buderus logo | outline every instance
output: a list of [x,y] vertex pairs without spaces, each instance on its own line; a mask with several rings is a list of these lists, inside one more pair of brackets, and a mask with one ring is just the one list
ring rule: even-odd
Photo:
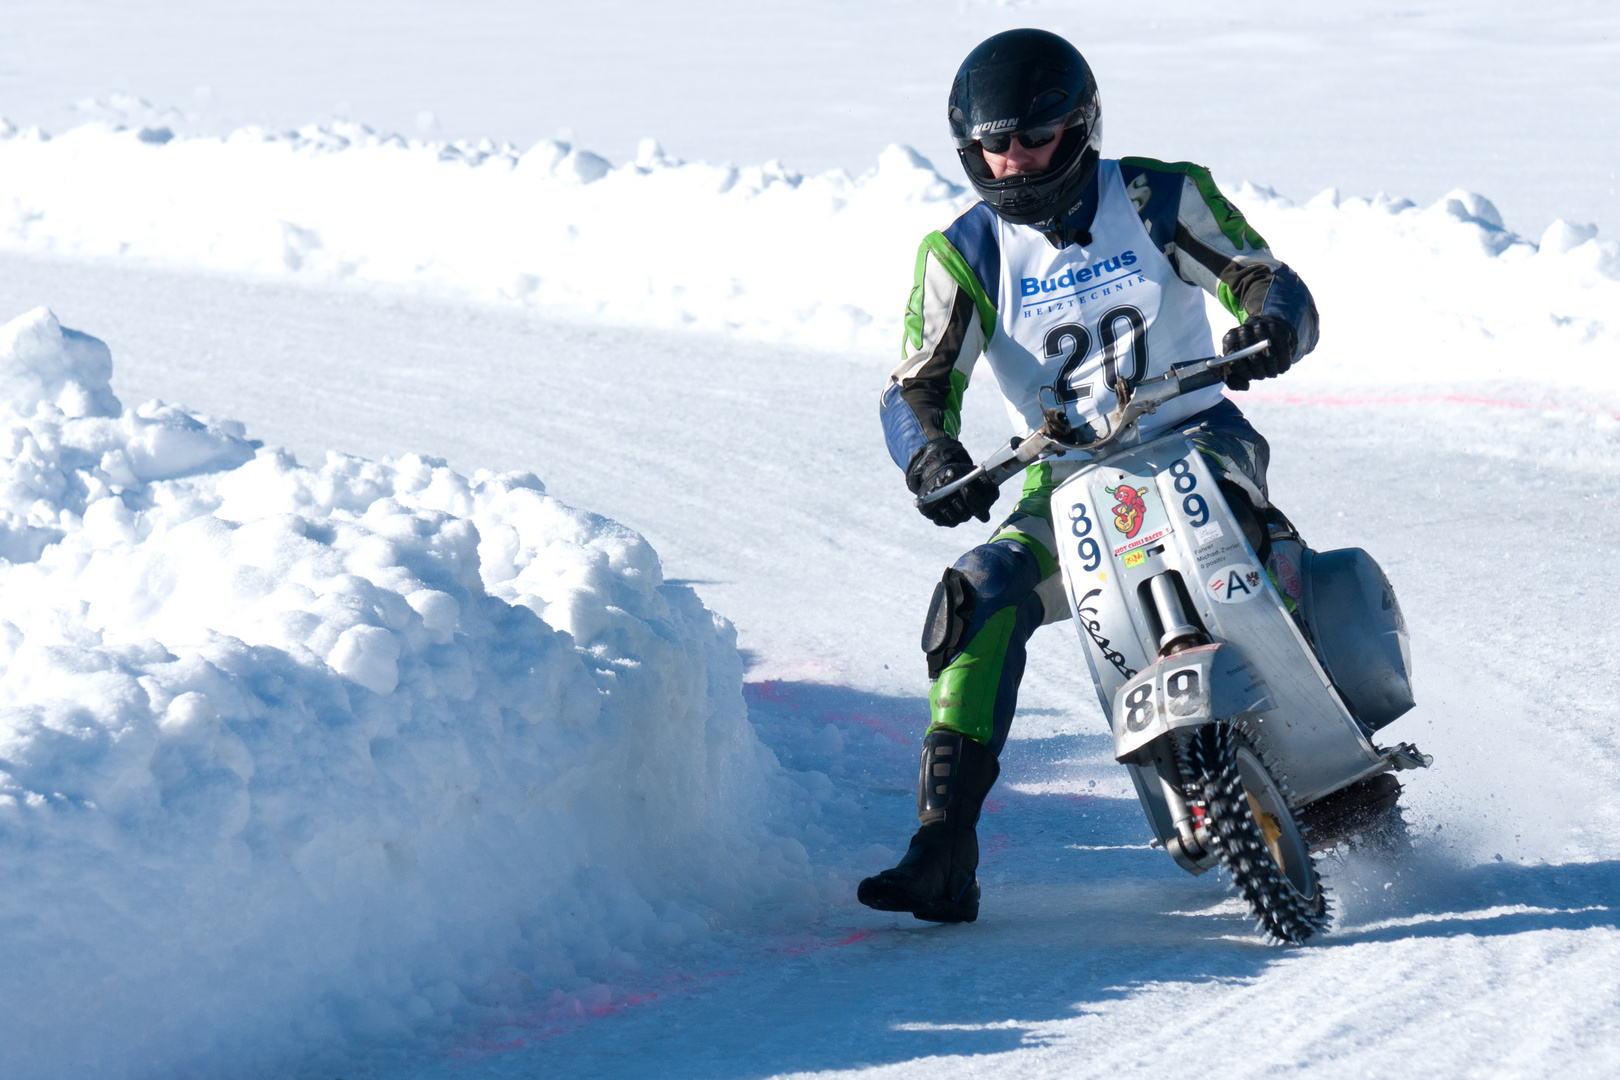
[[1069,266],[1060,274],[1043,280],[1035,278],[1020,278],[1021,292],[1024,297],[1036,296],[1045,293],[1053,293],[1083,285],[1094,280],[1100,280],[1134,265],[1138,261],[1133,250],[1126,250],[1118,255],[1098,261],[1088,266]]

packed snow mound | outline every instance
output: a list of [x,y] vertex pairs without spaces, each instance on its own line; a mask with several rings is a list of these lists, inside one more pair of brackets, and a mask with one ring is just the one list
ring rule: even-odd
[[[646,139],[636,160],[619,166],[580,148],[545,140],[521,154],[509,146],[442,144],[376,134],[358,125],[337,124],[282,134],[247,128],[222,139],[172,136],[168,129],[126,128],[95,122],[52,138],[0,129],[0,244],[19,250],[136,257],[229,270],[400,283],[542,304],[593,317],[839,343],[865,338],[890,344],[910,285],[907,253],[962,196],[913,151],[891,146],[870,175],[855,180],[841,172],[805,178],[774,162],[748,167],[679,162]],[[868,336],[875,316],[885,323]]]
[[[175,136],[168,128],[95,122],[53,138],[0,124],[0,243],[14,250],[134,258],[309,279],[387,282],[542,305],[591,318],[730,331],[752,336],[890,351],[896,346],[919,239],[968,207],[973,197],[909,148],[891,145],[868,174],[801,176],[775,162],[749,167],[680,162],[646,139],[634,161],[617,165],[578,147],[546,140],[523,152],[488,142],[447,144],[385,136],[355,124],[315,126],[287,134],[247,128],[224,138]],[[1538,371],[1572,384],[1612,386],[1620,320],[1620,244],[1598,238],[1596,226],[1555,222],[1536,243],[1507,232],[1488,199],[1458,191],[1425,208],[1389,198],[1343,199],[1331,191],[1301,206],[1228,177],[1227,188],[1273,246],[1312,286],[1324,316],[1324,353],[1310,365],[1326,376],[1422,382],[1521,376],[1530,349]]]
[[1274,251],[1302,273],[1316,298],[1323,329],[1322,345],[1288,380],[1346,384],[1452,383],[1503,380],[1620,392],[1620,242],[1598,239],[1596,226],[1554,221],[1536,244],[1505,230],[1496,208],[1482,196],[1458,189],[1427,208],[1381,195],[1374,198],[1345,198],[1330,190],[1300,207],[1266,189],[1243,183],[1233,197]]
[[417,456],[379,463],[333,454],[317,469],[245,440],[241,428],[157,403],[127,411],[111,393],[109,350],[39,308],[0,329],[0,544],[0,920],[8,961],[0,967],[0,1072],[7,1076],[244,1075],[372,1039],[396,1040],[511,1018],[533,1002],[610,1004],[648,958],[757,907],[792,920],[814,912],[803,847],[766,829],[768,804],[803,796],[747,722],[734,632],[687,588],[664,584],[657,554],[631,529],[555,501],[532,475],[463,475]]

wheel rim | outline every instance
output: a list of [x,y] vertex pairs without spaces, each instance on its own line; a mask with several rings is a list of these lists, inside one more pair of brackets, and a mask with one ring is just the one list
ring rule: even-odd
[[1316,887],[1315,877],[1311,870],[1308,846],[1299,831],[1293,814],[1280,790],[1256,754],[1247,747],[1239,747],[1236,756],[1238,771],[1251,812],[1278,867],[1295,891],[1307,899],[1313,899]]

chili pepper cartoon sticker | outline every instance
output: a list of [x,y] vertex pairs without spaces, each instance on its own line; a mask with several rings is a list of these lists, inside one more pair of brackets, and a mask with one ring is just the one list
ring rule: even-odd
[[1106,486],[1106,480],[1092,490],[1101,520],[1112,519],[1104,530],[1110,541],[1111,554],[1116,557],[1151,544],[1172,532],[1160,495],[1151,478],[1121,471],[1114,476],[1116,486]]
[[1147,508],[1142,496],[1148,493],[1146,488],[1139,489],[1126,484],[1113,488],[1103,488],[1107,493],[1116,499],[1116,504],[1113,508],[1115,528],[1128,539],[1134,538],[1142,525]]

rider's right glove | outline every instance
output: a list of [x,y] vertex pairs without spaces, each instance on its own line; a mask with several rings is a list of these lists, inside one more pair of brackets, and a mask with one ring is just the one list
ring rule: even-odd
[[1293,326],[1282,318],[1266,315],[1252,315],[1242,324],[1228,331],[1222,339],[1222,355],[1228,354],[1263,340],[1269,340],[1270,344],[1266,350],[1234,362],[1227,370],[1225,381],[1227,386],[1235,390],[1248,390],[1251,381],[1278,376],[1287,371],[1292,363],[1298,337]]
[[[930,441],[915,454],[906,472],[907,488],[920,497],[956,480],[970,472],[974,466],[970,456],[960,442],[953,438],[941,437]],[[999,487],[987,477],[981,476],[946,498],[920,507],[921,512],[936,524],[945,527],[954,527],[973,517],[985,522],[989,521],[989,510],[999,496]]]

